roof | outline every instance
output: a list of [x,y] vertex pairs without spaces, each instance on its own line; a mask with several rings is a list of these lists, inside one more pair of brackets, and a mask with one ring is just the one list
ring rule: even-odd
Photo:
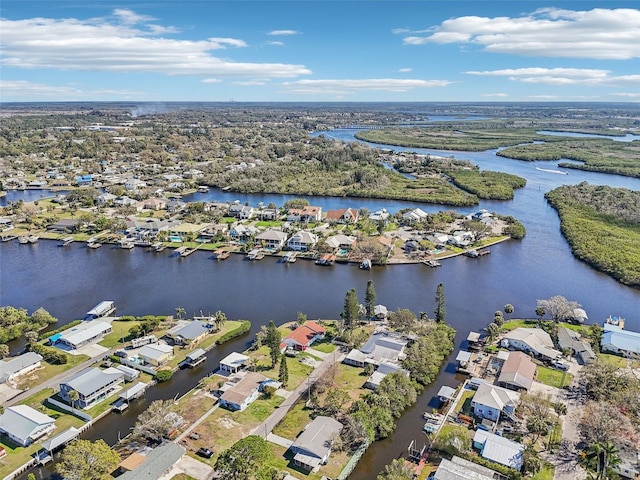
[[127,375],[132,376],[137,376],[139,375],[139,371],[133,368],[129,367],[125,365],[116,365],[115,367],[116,369],[121,371]]
[[186,358],[191,360],[195,360],[198,359],[206,354],[205,350],[201,348],[198,348],[189,353]]
[[81,371],[66,381],[62,383],[77,391],[80,395],[87,396],[104,387],[110,384],[115,380],[124,377],[124,372],[113,368],[102,370],[96,367],[90,367]]
[[452,399],[455,397],[456,389],[448,386],[442,386],[438,392],[437,396],[443,398],[448,399]]
[[402,368],[398,365],[391,364],[387,363],[381,363],[373,374],[369,378],[367,381],[370,385],[377,387],[388,374],[396,372],[402,372],[406,375],[409,376],[409,371]]
[[57,435],[47,440],[42,443],[42,447],[46,450],[50,452],[58,447],[63,445],[77,437],[80,433],[80,430],[74,427],[70,427]]
[[561,352],[554,349],[554,345],[552,340],[548,333],[539,328],[535,328],[519,327],[506,334],[504,337],[507,340],[513,340],[518,341],[529,346],[529,348],[538,354],[550,358],[557,358],[561,356]]
[[4,382],[12,376],[26,368],[36,364],[41,361],[42,361],[43,357],[35,352],[27,352],[27,353],[4,360],[0,360],[0,383]]
[[132,471],[129,471],[118,477],[121,480],[157,480],[169,470],[177,461],[181,459],[185,452],[184,448],[177,444],[172,442],[167,442],[146,453],[144,462]]
[[129,471],[135,470],[137,468],[141,465],[146,461],[146,456],[136,452],[131,453],[126,459],[119,463],[119,467],[124,470]]
[[519,401],[520,395],[516,392],[500,387],[485,383],[479,385],[473,399],[474,403],[494,408],[501,411],[506,405],[514,405]]
[[83,343],[111,330],[112,328],[111,324],[103,321],[93,320],[78,324],[70,329],[63,331],[60,340],[75,346]]
[[467,351],[462,350],[457,354],[456,359],[456,361],[463,362],[468,362],[471,358],[471,353]]
[[433,477],[434,480],[494,480],[494,471],[488,468],[463,459],[459,457],[454,456],[451,461],[446,459],[442,459]]
[[281,242],[287,239],[288,235],[284,232],[277,230],[272,229],[268,229],[256,236],[256,240],[271,240]]
[[124,391],[120,393],[119,397],[123,399],[128,400],[135,397],[142,392],[144,392],[148,386],[148,384],[143,382],[137,382],[136,384]]
[[[323,459],[330,451],[333,440],[343,427],[341,423],[332,418],[324,416],[318,416],[304,428],[305,429],[292,444],[291,448],[298,452],[296,456],[300,455],[308,460],[319,459]],[[305,461],[304,463],[310,464]]]
[[249,359],[249,357],[245,355],[236,352],[232,352],[219,362],[222,365],[227,365],[233,367],[238,367],[246,363]]
[[522,454],[524,450],[523,445],[492,433],[478,429],[474,435],[473,442],[483,444],[482,453],[482,457],[503,465],[520,470],[522,463]]
[[264,381],[268,379],[265,376],[255,372],[248,372],[241,380],[222,394],[220,399],[233,404],[240,405],[257,390]]
[[284,343],[288,340],[303,346],[308,346],[317,335],[322,335],[326,333],[326,329],[313,321],[306,321],[304,324],[298,327],[286,336],[283,340]]
[[478,342],[480,339],[480,333],[474,332],[470,332],[467,338],[467,341],[470,342]]
[[346,213],[348,213],[354,217],[358,217],[357,216],[358,211],[351,208],[348,208],[344,209],[328,210],[326,215],[325,218],[327,220],[338,220],[343,217]]
[[392,361],[397,361],[401,356],[404,348],[408,342],[408,340],[399,336],[391,335],[385,332],[374,333],[360,349],[360,351],[373,360],[377,362],[385,360]]
[[149,344],[140,348],[138,352],[138,356],[143,356],[152,359],[161,359],[164,355],[173,353],[173,347],[168,345],[160,344]]
[[536,371],[536,364],[532,361],[530,357],[522,352],[510,352],[508,357],[502,367],[498,380],[498,382],[502,382],[517,386],[529,390],[532,386]]
[[113,308],[114,306],[115,301],[102,301],[89,311],[88,310],[87,315],[99,316],[107,312]]
[[7,407],[2,415],[0,415],[0,429],[7,432],[16,437],[25,441],[36,431],[45,425],[55,424],[55,419],[36,410],[26,405],[14,405],[16,406]]
[[180,327],[169,330],[168,334],[173,337],[180,337],[187,340],[193,340],[199,337],[204,334],[209,332],[209,325],[199,320],[193,320]]
[[358,239],[354,236],[349,236],[342,234],[336,234],[338,235],[333,235],[327,238],[326,241],[327,244],[335,249],[341,245],[353,245]]
[[621,329],[615,325],[605,324],[601,344],[605,349],[608,344],[619,350],[636,353],[640,353],[640,333],[630,331]]

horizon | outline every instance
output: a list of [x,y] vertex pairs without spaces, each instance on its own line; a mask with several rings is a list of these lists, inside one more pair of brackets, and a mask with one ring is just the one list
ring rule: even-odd
[[640,99],[640,73],[637,63],[640,53],[636,32],[640,29],[640,10],[634,0],[526,0],[519,2],[490,1],[332,0],[223,0],[144,3],[137,0],[108,0],[93,3],[35,0],[4,0],[0,25],[1,103],[61,102],[356,103],[574,103],[637,103]]

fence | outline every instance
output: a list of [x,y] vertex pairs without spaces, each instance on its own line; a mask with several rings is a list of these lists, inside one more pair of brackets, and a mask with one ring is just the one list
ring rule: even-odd
[[58,408],[59,408],[83,419],[89,422],[94,418],[92,416],[76,408],[72,408],[72,407],[64,403],[58,401],[50,397],[46,399],[46,402],[51,404]]
[[360,459],[364,454],[369,446],[369,443],[366,443],[357,450],[356,451],[349,461],[345,466],[338,476],[336,480],[346,480],[351,473],[352,473]]

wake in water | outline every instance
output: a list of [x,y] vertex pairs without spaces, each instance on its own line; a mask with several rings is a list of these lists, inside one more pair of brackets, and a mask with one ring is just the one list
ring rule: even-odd
[[568,175],[568,172],[561,171],[559,170],[549,169],[545,169],[538,167],[536,167],[536,170],[542,171],[550,173],[560,174],[564,175]]

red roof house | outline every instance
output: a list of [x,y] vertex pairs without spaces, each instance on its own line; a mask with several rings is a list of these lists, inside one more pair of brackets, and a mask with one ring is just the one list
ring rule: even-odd
[[327,331],[321,326],[313,321],[306,321],[303,325],[299,326],[283,339],[281,345],[281,349],[291,348],[297,350],[304,351],[316,341],[323,339]]

